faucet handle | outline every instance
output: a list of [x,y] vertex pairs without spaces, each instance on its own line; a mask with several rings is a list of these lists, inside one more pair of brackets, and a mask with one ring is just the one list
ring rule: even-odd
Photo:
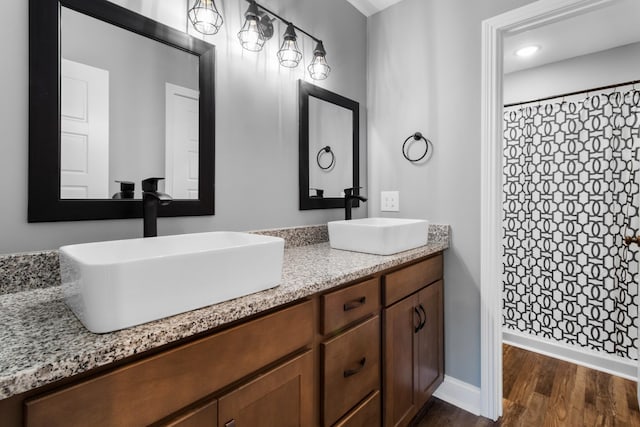
[[135,183],[130,181],[120,180],[115,180],[115,182],[120,184],[120,190],[122,191],[129,192],[133,192],[135,189]]
[[164,180],[164,177],[150,177],[152,178],[147,178],[142,181],[142,191],[145,192],[153,192],[157,191],[158,187],[158,181],[160,180]]
[[359,193],[359,191],[357,190],[364,188],[362,187],[352,187],[344,189],[344,192],[345,196],[351,196],[355,193],[353,192]]

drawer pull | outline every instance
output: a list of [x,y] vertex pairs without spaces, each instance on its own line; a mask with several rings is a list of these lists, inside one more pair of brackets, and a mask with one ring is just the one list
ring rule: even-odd
[[365,296],[349,301],[343,305],[343,309],[345,312],[350,310],[355,309],[365,304],[366,300]]
[[426,312],[422,304],[421,305],[420,303],[419,308],[422,313],[423,318],[422,323],[420,327],[420,329],[423,329],[426,324],[427,319]]
[[225,422],[225,427],[236,427],[236,424],[234,419],[231,420],[226,423]]
[[364,367],[366,363],[366,357],[364,357],[358,362],[359,366],[357,367],[358,368],[345,370],[343,373],[344,378],[346,378],[356,374],[363,370]]

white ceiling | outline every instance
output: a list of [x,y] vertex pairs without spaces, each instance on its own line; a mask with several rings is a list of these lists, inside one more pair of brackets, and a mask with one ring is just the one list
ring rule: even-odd
[[[588,54],[640,41],[640,0],[618,0],[612,5],[592,12],[544,26],[540,28],[504,38],[504,72],[507,73],[538,66],[574,57]],[[533,44],[539,45],[542,49],[530,58],[520,58],[515,55],[515,51],[524,46]]]
[[362,13],[367,17],[372,15],[402,0],[346,0],[358,9]]

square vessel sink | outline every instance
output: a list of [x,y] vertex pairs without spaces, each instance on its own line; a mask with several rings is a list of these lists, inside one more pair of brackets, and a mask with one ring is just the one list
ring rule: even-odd
[[281,280],[284,242],[281,238],[236,232],[210,232],[71,245],[59,248],[61,275],[66,303],[90,332],[103,333],[125,328],[243,296],[277,286]]
[[415,219],[383,218],[365,218],[359,219],[328,222],[328,229],[331,248],[381,255],[389,255],[422,246],[427,244],[428,236],[429,222],[425,220]]

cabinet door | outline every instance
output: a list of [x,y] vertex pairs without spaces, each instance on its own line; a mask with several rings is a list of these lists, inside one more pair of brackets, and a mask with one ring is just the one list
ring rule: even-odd
[[439,281],[420,291],[418,295],[418,306],[422,313],[424,325],[418,333],[418,359],[417,363],[418,379],[418,406],[421,407],[431,396],[436,387],[442,382],[444,373],[443,358],[443,338],[444,334],[443,327],[443,282]]
[[416,329],[420,322],[417,311],[418,303],[418,295],[414,294],[398,302],[385,310],[384,329],[384,415],[384,426],[406,426],[419,408],[416,401],[417,370],[415,369],[417,358],[417,336]]
[[172,419],[170,421],[158,424],[163,427],[216,427],[218,418],[217,405],[217,401],[213,400]]
[[273,369],[220,398],[218,402],[219,417],[218,427],[296,427],[312,425],[313,375],[313,359],[311,351],[307,352]]

